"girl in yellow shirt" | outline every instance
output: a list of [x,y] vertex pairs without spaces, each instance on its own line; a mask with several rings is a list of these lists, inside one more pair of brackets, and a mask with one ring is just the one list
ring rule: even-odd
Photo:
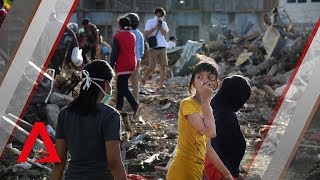
[[213,63],[205,61],[197,64],[194,68],[189,86],[190,95],[193,89],[195,90],[195,94],[183,100],[180,105],[178,120],[178,145],[177,152],[168,170],[167,176],[167,180],[198,180],[202,179],[204,170],[204,162],[207,151],[214,155],[214,164],[222,169],[222,172],[227,179],[232,178],[231,174],[221,161],[215,152],[212,153],[213,148],[211,146],[210,139],[216,137],[216,128],[212,109],[210,103],[213,92],[218,87],[217,78],[217,71]]

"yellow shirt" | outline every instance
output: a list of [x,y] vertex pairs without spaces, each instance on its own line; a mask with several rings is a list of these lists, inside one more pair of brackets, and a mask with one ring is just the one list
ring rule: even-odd
[[178,119],[178,147],[177,152],[169,168],[167,176],[167,180],[198,180],[202,179],[204,168],[204,161],[206,153],[206,149],[207,137],[203,135],[190,125],[188,120],[185,116],[197,113],[203,115],[203,111],[201,106],[191,97],[185,99],[181,102],[180,107]]

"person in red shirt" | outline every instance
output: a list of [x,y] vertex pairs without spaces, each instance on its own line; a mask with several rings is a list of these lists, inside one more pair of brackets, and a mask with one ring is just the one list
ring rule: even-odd
[[0,10],[0,28],[2,24],[6,15],[7,15],[7,11],[3,8],[4,4],[4,1],[2,0],[0,0],[0,5],[1,9]]
[[130,25],[130,21],[127,17],[123,17],[118,22],[120,30],[115,35],[113,39],[111,56],[110,60],[110,64],[113,69],[114,66],[117,76],[117,99],[116,108],[118,111],[122,111],[124,98],[125,96],[134,111],[134,118],[137,118],[141,109],[138,103],[130,91],[128,85],[128,80],[131,74],[133,74],[137,66],[137,62],[135,52],[136,41],[135,36],[131,31]]

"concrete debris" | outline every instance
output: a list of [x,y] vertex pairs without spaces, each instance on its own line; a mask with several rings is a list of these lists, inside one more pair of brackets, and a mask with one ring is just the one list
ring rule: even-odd
[[[16,179],[32,179],[39,178],[40,174],[43,177],[50,177],[50,173],[53,172],[51,168],[45,165],[39,163],[34,159],[27,158],[27,162],[21,163],[17,163],[17,159],[21,152],[19,149],[12,147],[12,143],[6,146],[6,150],[4,154],[4,157],[0,160],[0,164],[6,165],[3,167],[0,166],[0,177],[4,177],[11,178],[16,177]],[[35,158],[37,158],[36,155]]]
[[32,165],[30,163],[26,162],[24,163],[20,163],[13,165],[13,167],[12,168],[14,173],[20,171],[28,170],[32,168]]
[[237,60],[235,64],[236,66],[240,66],[241,65],[250,59],[250,58],[253,54],[253,52],[247,52],[245,51],[239,55]]
[[[24,144],[29,135],[29,132],[28,132],[20,126],[16,124],[16,121],[14,121],[8,117],[3,116],[1,122],[1,126],[0,130],[7,133],[7,134],[11,134],[12,133],[11,131],[15,126],[15,133],[11,135],[14,137],[14,140],[22,144]],[[43,148],[44,146],[43,142],[40,140],[38,138],[33,147],[34,150],[39,150]]]
[[176,47],[178,48],[171,49],[167,51],[167,55],[169,60],[168,63],[169,66],[171,66],[175,64],[179,59],[180,57],[181,59],[181,54],[183,53],[184,49],[183,47]]
[[47,121],[52,127],[56,127],[58,119],[58,117],[60,110],[58,105],[54,104],[47,104],[45,107],[45,111],[47,119]]
[[190,67],[192,67],[194,65],[195,61],[195,54],[200,51],[203,46],[203,43],[198,42],[189,40],[184,47],[183,51],[181,55],[171,68],[175,73],[175,75],[182,76],[183,76],[188,73],[190,73]]
[[277,73],[279,66],[277,65],[273,65],[267,74],[267,76],[273,76]]
[[67,95],[61,94],[57,92],[53,92],[50,96],[49,98],[49,102],[52,104],[55,104],[59,106],[59,108],[61,108],[65,106],[74,99],[74,98]]

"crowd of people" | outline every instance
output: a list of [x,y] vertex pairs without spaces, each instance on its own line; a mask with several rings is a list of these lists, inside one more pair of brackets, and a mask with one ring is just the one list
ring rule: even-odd
[[[52,180],[61,179],[66,166],[68,152],[70,156],[69,164],[65,174],[65,179],[127,179],[120,152],[121,126],[120,122],[124,96],[128,101],[134,113],[133,118],[139,117],[141,110],[141,105],[139,101],[139,81],[144,84],[157,65],[160,64],[160,81],[157,89],[165,88],[166,69],[168,62],[166,49],[174,48],[176,39],[170,36],[172,43],[169,48],[165,39],[169,31],[168,25],[164,20],[166,13],[163,8],[156,8],[154,12],[155,16],[146,22],[144,33],[149,44],[149,66],[140,81],[139,69],[141,59],[144,53],[144,34],[137,29],[139,24],[139,16],[135,13],[128,13],[118,20],[119,31],[114,35],[111,48],[110,61],[98,60],[96,51],[101,42],[97,28],[87,19],[83,19],[84,30],[83,34],[79,33],[78,37],[82,38],[79,44],[85,56],[87,52],[91,52],[91,61],[83,59],[86,64],[83,68],[81,86],[79,94],[73,101],[60,111],[56,131],[56,149],[61,159],[60,163],[55,164],[52,175]],[[236,113],[250,97],[251,88],[247,80],[241,76],[234,76],[228,77],[219,84],[217,70],[214,63],[209,61],[201,61],[194,66],[189,86],[190,96],[181,101],[178,117],[178,136],[177,151],[167,173],[167,180],[199,180],[205,178],[209,180],[216,180],[225,179],[232,180],[239,177],[239,168],[240,162],[244,155],[246,144],[239,125]],[[107,104],[112,95],[112,85],[114,76],[116,76],[116,108]],[[133,82],[133,93],[128,89],[129,79]]]

